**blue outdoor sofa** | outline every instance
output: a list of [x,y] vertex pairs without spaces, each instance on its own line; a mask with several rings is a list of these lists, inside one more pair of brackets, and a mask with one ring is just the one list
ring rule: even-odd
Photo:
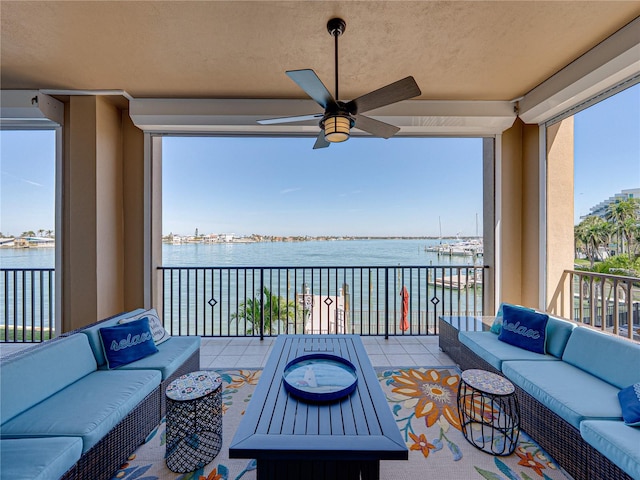
[[640,382],[640,344],[550,315],[546,327],[545,353],[536,353],[502,341],[496,331],[465,331],[452,328],[450,323],[440,320],[440,347],[463,369],[479,368],[503,375],[514,384],[520,405],[521,428],[530,435],[575,479],[631,479],[640,480],[640,426],[631,426],[624,423],[618,392]]
[[108,369],[98,329],[118,325],[122,320],[148,315],[144,309],[136,309],[104,320],[3,358],[0,362],[0,477],[15,480],[55,480],[59,479],[108,480],[159,423],[164,413],[165,389],[172,380],[185,373],[199,369],[200,337],[170,337],[156,346],[158,351],[146,357],[115,369]]

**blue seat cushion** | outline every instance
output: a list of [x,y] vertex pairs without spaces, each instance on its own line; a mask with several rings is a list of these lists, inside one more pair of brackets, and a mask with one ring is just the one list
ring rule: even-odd
[[55,340],[26,354],[2,363],[0,375],[0,392],[2,392],[2,405],[0,409],[0,425],[54,394],[67,386],[89,374],[96,371],[96,361],[85,335],[77,335]]
[[0,439],[0,478],[15,480],[57,480],[79,460],[82,452],[82,439],[77,437],[52,437],[46,438]]
[[151,369],[160,371],[162,375],[162,380],[169,378],[190,356],[200,348],[201,341],[201,337],[182,337],[174,336],[157,346],[158,352],[152,355],[123,366],[118,369],[123,370],[129,369],[136,370],[140,369],[145,370]]
[[622,413],[617,394],[619,389],[578,368],[564,362],[516,361],[508,361],[503,363],[502,368],[503,373],[506,377],[559,416],[578,429],[582,420],[589,419],[599,419],[622,420]]
[[83,453],[90,449],[115,426],[150,393],[160,385],[161,377],[160,372],[151,370],[112,370],[94,372],[67,387],[35,406],[2,425],[0,430],[2,438],[46,437],[65,436],[80,436],[83,440]]
[[565,348],[562,360],[583,370],[621,389],[640,382],[640,368],[629,368],[640,365],[640,344],[621,338],[585,327],[578,327],[573,330]]
[[471,350],[498,370],[502,371],[502,362],[510,360],[543,360],[556,361],[559,359],[547,354],[541,354],[522,349],[513,345],[500,341],[496,335],[489,331],[481,332],[468,332],[460,331],[458,337],[461,343],[465,345]]
[[621,469],[635,479],[640,479],[640,429],[628,426],[620,421],[610,421],[588,420],[580,423],[580,431],[584,440],[610,460]]

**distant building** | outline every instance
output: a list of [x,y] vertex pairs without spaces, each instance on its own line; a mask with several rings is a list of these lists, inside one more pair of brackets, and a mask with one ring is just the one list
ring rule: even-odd
[[600,203],[591,208],[589,213],[581,217],[582,220],[590,216],[596,216],[600,217],[604,219],[606,215],[609,205],[617,202],[622,200],[626,200],[630,198],[640,198],[640,188],[633,189],[629,189],[623,190],[619,193]]

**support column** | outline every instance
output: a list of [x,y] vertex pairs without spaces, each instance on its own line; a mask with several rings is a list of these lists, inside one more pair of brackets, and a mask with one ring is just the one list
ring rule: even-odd
[[499,202],[496,202],[496,233],[499,244],[497,251],[500,257],[496,262],[500,286],[500,301],[540,308],[539,301],[540,270],[539,263],[541,249],[540,240],[540,188],[538,134],[538,126],[524,124],[519,118],[511,128],[505,131],[501,137],[501,162],[497,165],[496,180],[496,187],[499,191]]
[[573,269],[574,257],[574,118],[570,117],[546,128],[547,168],[547,205],[547,232],[546,236],[547,258],[546,264],[547,286],[546,294],[548,311],[566,318],[571,318],[572,298],[570,298],[569,278],[565,275],[564,271]]
[[[143,189],[143,181],[138,162],[142,164],[142,133],[123,119],[123,112],[104,97],[84,96],[71,96],[67,106],[68,122],[65,126],[63,208],[63,288],[62,331],[72,330],[141,304],[142,287],[139,277],[142,238],[139,231],[144,228],[140,215],[142,200],[134,191]],[[126,157],[126,169],[123,161]]]

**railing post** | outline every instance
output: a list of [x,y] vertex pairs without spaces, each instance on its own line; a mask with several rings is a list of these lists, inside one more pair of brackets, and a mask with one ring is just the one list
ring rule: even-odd
[[390,305],[389,298],[389,266],[385,270],[385,293],[386,291],[385,300],[385,340],[388,340],[389,336],[389,309]]
[[264,268],[260,268],[260,288],[259,292],[260,304],[260,341],[264,340],[264,282]]

